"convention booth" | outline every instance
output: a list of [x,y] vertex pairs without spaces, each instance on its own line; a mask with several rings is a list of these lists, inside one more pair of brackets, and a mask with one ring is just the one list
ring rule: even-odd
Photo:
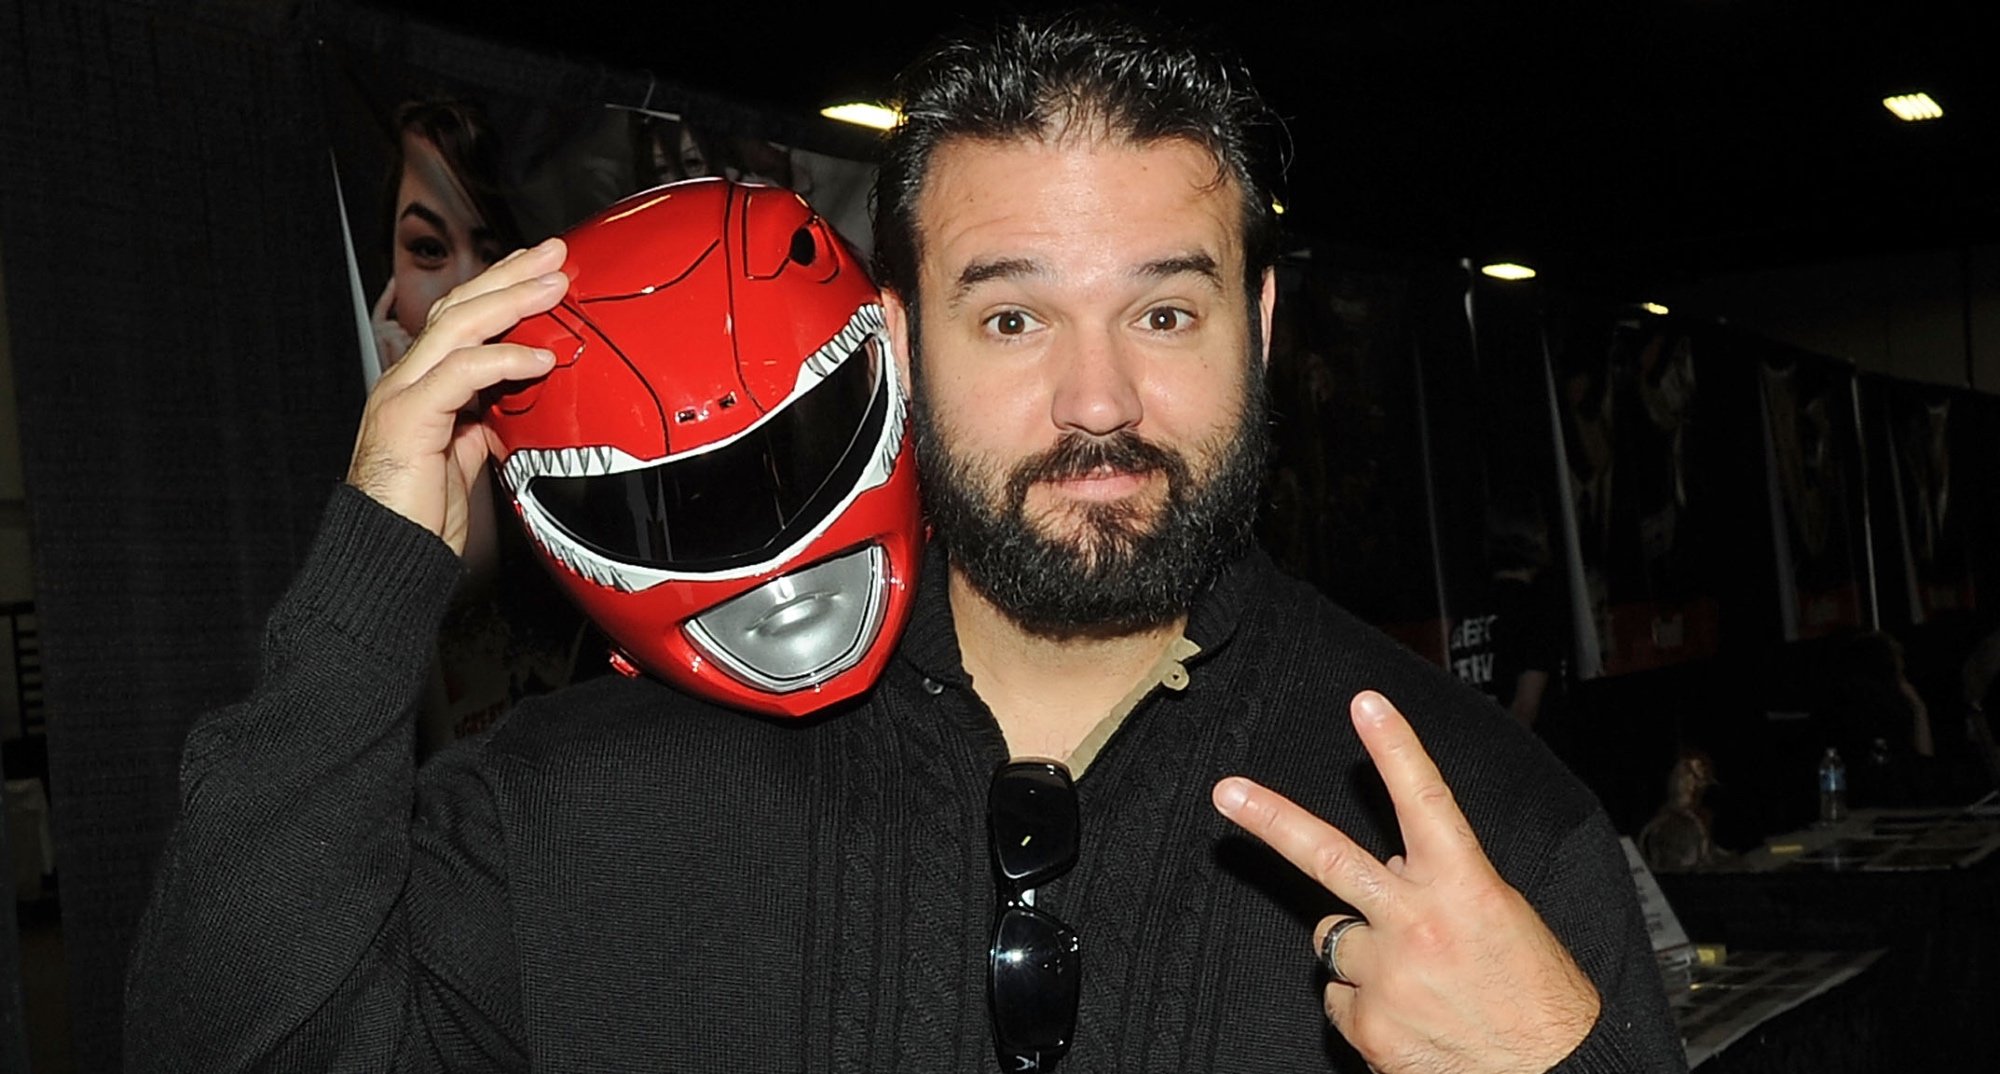
[[[1990,745],[1944,702],[2000,591],[2000,403],[1989,395],[1858,373],[1852,364],[1576,281],[1501,282],[1457,260],[1352,248],[1329,235],[1287,235],[1268,377],[1276,425],[1259,539],[1281,565],[1503,705],[1539,673],[1537,730],[1635,838],[1673,802],[1668,781],[1694,755],[1713,777],[1684,790],[1694,849],[1653,870],[1685,936],[1662,947],[1666,980],[1701,1071],[1967,1069],[1964,1054],[2000,1050],[2000,938],[1986,913],[2000,893],[2000,818],[1976,800],[1993,786]],[[451,221],[412,231],[401,199],[426,175],[449,174],[499,250],[552,235],[618,198],[669,179],[716,173],[792,187],[865,255],[873,136],[637,71],[541,53],[346,4],[36,5],[0,21],[0,237],[37,575],[35,620],[46,798],[8,783],[12,872],[53,846],[77,1070],[118,1071],[124,959],[175,809],[179,746],[192,717],[248,690],[264,616],[299,565],[348,452],[366,389],[421,326],[428,286],[398,261],[448,262]],[[602,670],[581,619],[525,580],[453,611],[422,720],[427,747],[480,731],[517,699]],[[1831,745],[1852,774],[1852,816],[1817,828],[1819,765]],[[1909,717],[1899,680],[1931,700],[1934,757],[1917,759],[1895,744]],[[1877,678],[1850,648],[1871,630],[1900,635],[1908,652]],[[25,1039],[18,989],[0,996],[0,1068]]]

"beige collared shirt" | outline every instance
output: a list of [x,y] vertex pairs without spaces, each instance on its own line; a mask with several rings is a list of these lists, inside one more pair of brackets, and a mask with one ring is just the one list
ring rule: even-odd
[[1170,645],[1153,667],[1117,705],[1089,731],[1069,756],[1066,766],[1074,778],[1080,778],[1124,720],[1157,685],[1178,692],[1185,689],[1189,682],[1186,662],[1201,652],[1200,646],[1183,636]]

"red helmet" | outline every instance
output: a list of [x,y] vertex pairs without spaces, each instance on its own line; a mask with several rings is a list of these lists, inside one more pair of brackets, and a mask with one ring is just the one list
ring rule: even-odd
[[861,693],[878,677],[908,616],[923,536],[906,407],[877,292],[855,257],[799,196],[787,190],[703,179],[655,188],[609,207],[567,234],[571,284],[561,305],[518,326],[505,338],[554,352],[557,365],[541,380],[507,385],[484,410],[499,480],[550,571],[621,650],[625,661],[700,695],[761,712],[797,716]]

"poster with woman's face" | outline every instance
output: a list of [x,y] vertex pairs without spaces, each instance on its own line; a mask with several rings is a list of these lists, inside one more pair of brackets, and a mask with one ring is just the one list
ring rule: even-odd
[[[728,116],[729,135],[693,116],[594,101],[539,100],[439,76],[334,41],[323,47],[320,68],[337,198],[346,227],[350,298],[356,316],[360,375],[369,387],[404,358],[439,300],[510,253],[574,226],[628,196],[671,181],[717,176],[796,189],[866,258],[872,165],[799,150],[741,131],[743,114]],[[474,485],[466,556],[468,575],[440,633],[435,674],[420,725],[427,749],[488,727],[517,700],[604,671],[609,647],[552,581],[488,476]]]
[[790,188],[801,194],[866,261],[870,243],[868,205],[873,165],[784,145],[742,131],[740,114],[705,124],[700,116],[593,101],[544,101],[451,80],[331,42],[322,49],[322,80],[341,206],[347,227],[358,317],[367,321],[361,365],[368,384],[401,358],[437,300],[513,250],[560,233],[628,195],[668,182],[714,176]]

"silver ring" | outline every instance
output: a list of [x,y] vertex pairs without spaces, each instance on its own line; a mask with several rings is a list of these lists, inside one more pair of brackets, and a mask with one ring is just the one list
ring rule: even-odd
[[1341,921],[1329,929],[1320,946],[1320,960],[1327,970],[1332,982],[1352,986],[1356,984],[1342,972],[1337,961],[1337,952],[1340,941],[1351,928],[1368,924],[1365,919],[1358,917],[1349,917]]

